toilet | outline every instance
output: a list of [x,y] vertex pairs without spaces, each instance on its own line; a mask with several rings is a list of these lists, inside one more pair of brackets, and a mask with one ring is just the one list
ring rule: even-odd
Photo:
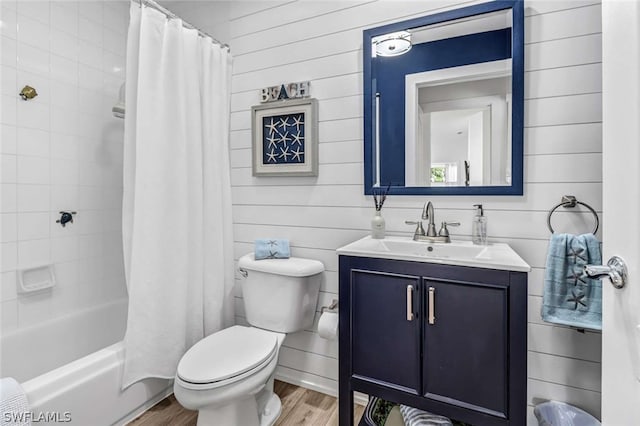
[[287,333],[312,328],[324,264],[316,260],[297,258],[255,260],[253,253],[240,257],[238,264],[239,269],[244,278],[242,288],[246,319],[250,326],[236,325],[207,336],[189,349],[179,362],[174,384],[175,397],[185,409],[198,410],[197,426],[269,426],[275,423],[281,412],[281,401],[273,391],[274,374],[278,359],[279,349]]

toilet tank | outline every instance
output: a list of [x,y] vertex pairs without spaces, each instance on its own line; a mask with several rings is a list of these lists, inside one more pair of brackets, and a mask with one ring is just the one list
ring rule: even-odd
[[320,261],[301,258],[255,260],[253,252],[240,258],[238,265],[244,279],[242,285],[243,300],[247,321],[253,326],[268,330],[284,333],[289,333],[312,327],[315,313],[320,285],[324,266]]

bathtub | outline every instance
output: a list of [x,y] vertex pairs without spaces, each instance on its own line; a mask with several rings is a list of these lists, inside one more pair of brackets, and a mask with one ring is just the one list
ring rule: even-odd
[[125,424],[172,392],[172,382],[167,380],[151,379],[137,383],[122,391],[121,386],[124,350],[122,342],[112,343],[122,339],[126,323],[127,303],[125,299],[75,313],[35,327],[19,330],[15,333],[2,337],[2,376],[11,376],[20,381],[27,395],[31,409],[37,417],[41,412],[60,420],[46,423],[47,425],[62,424],[99,426],[104,425]]

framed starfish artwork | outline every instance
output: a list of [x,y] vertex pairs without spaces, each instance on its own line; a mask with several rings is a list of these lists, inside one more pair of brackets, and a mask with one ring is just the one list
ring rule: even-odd
[[286,100],[252,107],[252,134],[253,176],[318,176],[317,105],[316,99],[302,99],[300,100]]

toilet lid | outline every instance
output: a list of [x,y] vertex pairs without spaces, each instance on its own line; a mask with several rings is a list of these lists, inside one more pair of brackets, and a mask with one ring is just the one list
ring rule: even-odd
[[277,338],[275,334],[264,330],[242,326],[234,326],[208,336],[197,343],[186,352],[179,363],[176,374],[183,380],[191,383],[202,384],[222,381],[247,372],[259,366],[272,357],[277,349]]

